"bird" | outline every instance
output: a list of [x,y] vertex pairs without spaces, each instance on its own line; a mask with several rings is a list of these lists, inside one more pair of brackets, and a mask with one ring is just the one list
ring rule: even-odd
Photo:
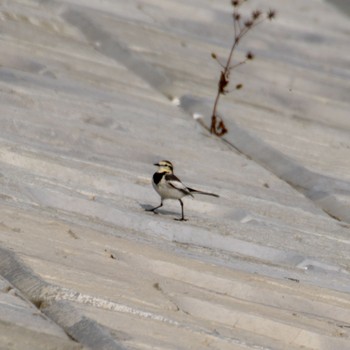
[[186,196],[190,196],[194,197],[193,194],[199,194],[212,196],[219,197],[219,195],[212,193],[196,190],[191,188],[184,185],[179,178],[174,175],[174,166],[169,160],[163,160],[158,163],[153,164],[159,167],[158,170],[154,174],[152,180],[152,184],[154,188],[161,198],[161,202],[160,205],[150,209],[146,209],[146,211],[151,211],[157,214],[156,210],[163,206],[163,201],[169,199],[174,199],[179,201],[181,206],[181,218],[177,218],[174,220],[182,221],[186,221],[184,214],[184,206],[182,198]]

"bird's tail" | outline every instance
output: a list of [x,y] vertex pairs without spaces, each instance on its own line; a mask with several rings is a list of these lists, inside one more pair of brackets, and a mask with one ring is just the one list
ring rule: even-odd
[[219,197],[219,195],[213,193],[201,191],[190,188],[186,188],[192,193],[196,193],[199,194],[212,196],[215,197]]

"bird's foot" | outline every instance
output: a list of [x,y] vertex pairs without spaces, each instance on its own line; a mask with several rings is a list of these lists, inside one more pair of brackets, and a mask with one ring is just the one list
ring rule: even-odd
[[174,218],[174,220],[179,221],[187,221],[188,219],[181,217],[183,218]]
[[152,209],[145,209],[145,211],[149,212],[153,212],[154,214],[158,214],[158,212],[156,212],[154,208],[150,208]]

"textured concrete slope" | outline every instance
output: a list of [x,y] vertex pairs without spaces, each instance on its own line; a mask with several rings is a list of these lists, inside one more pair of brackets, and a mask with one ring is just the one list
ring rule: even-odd
[[[236,54],[243,55],[248,48],[256,53],[257,59],[235,72],[234,81],[243,82],[246,89],[224,97],[220,110],[230,131],[224,140],[212,137],[202,125],[208,125],[219,69],[209,54],[214,51],[222,58],[226,55],[231,39],[230,4],[219,1],[57,1],[4,1],[0,7],[0,247],[1,292],[0,297],[0,348],[9,349],[258,349],[347,349],[349,345],[350,307],[349,301],[350,279],[348,204],[349,200],[349,130],[348,19],[322,1],[278,1],[276,23],[260,27]],[[168,201],[157,216],[144,210],[160,203],[150,181],[154,169],[152,163],[169,158],[175,165],[175,172],[188,186],[220,194],[220,198],[200,197],[185,200],[186,222],[173,221],[180,213],[179,203]],[[262,4],[251,0],[245,13]]]

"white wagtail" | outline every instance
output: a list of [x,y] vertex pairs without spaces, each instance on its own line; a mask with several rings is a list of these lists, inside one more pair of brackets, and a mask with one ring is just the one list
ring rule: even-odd
[[161,197],[161,201],[160,205],[156,207],[151,209],[147,209],[147,211],[152,211],[156,214],[155,210],[163,206],[163,200],[170,199],[178,199],[181,205],[182,214],[180,219],[174,219],[177,220],[182,221],[186,220],[184,216],[184,212],[183,201],[180,199],[188,195],[193,197],[193,193],[195,193],[217,197],[220,197],[216,194],[210,193],[197,190],[187,187],[174,175],[173,170],[174,168],[171,162],[166,160],[163,160],[158,163],[154,164],[154,165],[159,167],[158,171],[154,173],[152,180],[152,184],[154,188]]

